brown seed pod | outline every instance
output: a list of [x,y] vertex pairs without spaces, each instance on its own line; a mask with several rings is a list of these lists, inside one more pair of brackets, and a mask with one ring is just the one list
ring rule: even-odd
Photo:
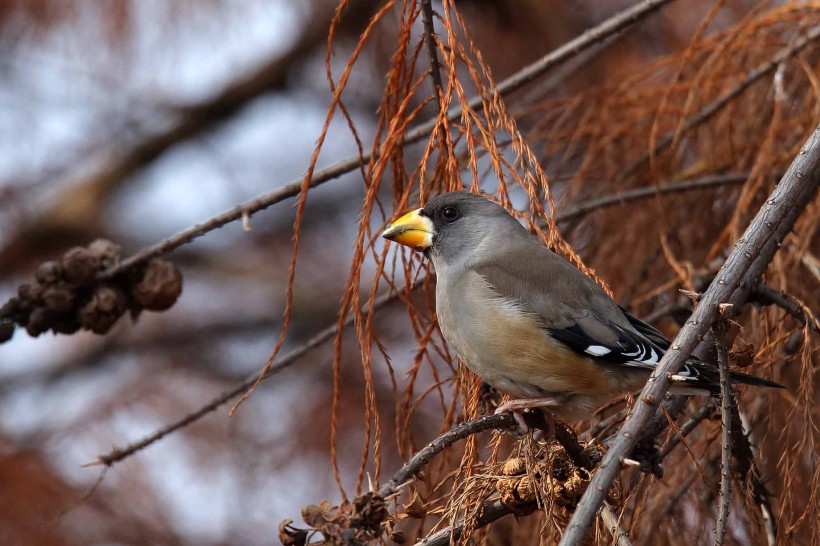
[[100,286],[95,291],[90,300],[84,305],[79,314],[79,319],[82,327],[99,334],[106,334],[125,311],[128,305],[128,295],[121,289],[114,286]]
[[70,313],[68,314],[63,314],[56,316],[52,319],[52,323],[51,328],[54,333],[65,334],[72,334],[78,331],[82,327],[76,314],[77,313]]
[[118,264],[121,256],[121,246],[107,239],[97,239],[88,245],[88,251],[100,260],[100,264],[102,268],[108,268]]
[[62,258],[61,263],[65,280],[79,286],[89,285],[93,281],[96,274],[101,268],[101,258],[85,248],[77,247],[68,251]]
[[161,311],[170,308],[177,300],[182,290],[182,276],[178,269],[171,263],[160,259],[150,261],[141,280],[132,287],[131,292],[135,302],[141,307],[148,310]]
[[18,296],[21,306],[25,307],[25,304],[40,303],[42,300],[42,294],[43,290],[41,286],[37,284],[23,284],[18,287]]
[[52,320],[53,312],[44,307],[37,307],[30,315],[26,324],[26,329],[29,335],[36,337],[50,329]]
[[0,318],[14,322],[18,322],[23,319],[27,314],[22,305],[20,299],[16,297],[11,297],[0,309]]
[[73,285],[63,281],[60,281],[48,286],[44,289],[42,297],[43,301],[48,308],[59,313],[67,313],[73,310],[76,303],[76,289]]
[[47,261],[40,264],[36,269],[33,275],[40,285],[46,285],[55,283],[61,279],[63,271],[61,265],[55,261]]
[[13,336],[15,328],[15,324],[12,322],[8,322],[2,321],[0,324],[0,344],[10,340]]

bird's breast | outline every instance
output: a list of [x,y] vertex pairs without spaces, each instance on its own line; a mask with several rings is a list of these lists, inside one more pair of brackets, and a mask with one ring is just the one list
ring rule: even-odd
[[475,272],[466,271],[453,278],[439,275],[436,306],[439,324],[443,335],[464,363],[486,382],[503,392],[517,398],[536,398],[558,393],[610,394],[613,390],[612,383],[599,367],[588,358],[575,352],[550,336],[538,316],[513,299],[501,297],[483,277]]

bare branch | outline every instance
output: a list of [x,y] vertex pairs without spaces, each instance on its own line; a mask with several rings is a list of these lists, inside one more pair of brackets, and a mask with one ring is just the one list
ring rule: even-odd
[[612,535],[614,540],[613,544],[616,546],[632,546],[632,543],[627,533],[620,528],[619,519],[614,513],[612,507],[607,503],[604,504],[600,511],[600,516],[607,529]]
[[726,325],[724,319],[718,319],[713,328],[720,382],[721,414],[721,440],[720,487],[715,535],[715,546],[723,546],[731,492],[731,461],[732,439],[732,426],[731,409],[734,404],[729,375],[728,364],[728,357],[726,343]]
[[[496,89],[498,94],[504,96],[524,86],[543,74],[577,55],[596,44],[638,22],[673,0],[644,0],[606,20],[499,83]],[[182,231],[150,247],[144,249],[125,260],[119,265],[101,273],[100,278],[110,278],[138,264],[171,251],[207,233],[234,221],[249,217],[254,214],[286,199],[297,196],[301,191],[303,180],[302,176],[285,184],[278,189],[244,202],[197,225]],[[333,165],[313,174],[309,187],[313,188],[358,168],[361,162],[368,162],[373,156],[371,151],[362,155],[356,154],[343,159]],[[407,133],[402,141],[406,145],[420,141],[428,135],[437,123],[437,115]],[[451,110],[447,116],[450,121],[460,118],[463,108],[458,107]],[[476,108],[482,104],[482,96],[475,96],[468,103],[471,108]]]
[[782,309],[803,325],[808,324],[815,332],[820,332],[820,322],[805,305],[792,296],[782,291],[777,290],[763,283],[758,283],[752,290],[751,297],[756,301],[763,304],[772,304]]
[[418,452],[397,471],[388,483],[379,489],[378,495],[384,498],[394,495],[402,485],[428,464],[431,458],[456,442],[469,436],[491,429],[505,430],[513,428],[516,424],[513,414],[508,412],[485,416],[460,424],[438,437]]
[[[100,456],[86,466],[101,464],[110,466],[147,447],[166,436],[179,430],[193,423],[246,391],[257,382],[268,378],[291,366],[309,351],[321,345],[336,335],[337,331],[337,325],[333,324],[320,331],[305,343],[292,351],[280,360],[274,363],[268,371],[260,378],[259,373],[254,373],[227,391],[193,412],[174,422],[169,424],[146,437],[123,448],[115,448],[108,453]],[[383,296],[374,302],[373,309],[380,309],[399,298],[400,293],[393,293]],[[345,327],[351,325],[354,319],[354,314],[350,314],[344,323]],[[418,281],[413,287],[418,286]]]
[[717,305],[730,300],[757,258],[771,242],[776,232],[790,229],[804,206],[802,198],[814,195],[820,182],[820,127],[816,127],[780,182],[737,243],[722,269],[706,291],[702,300],[686,325],[682,328],[639,396],[639,401],[621,429],[615,442],[606,454],[573,516],[560,543],[561,546],[573,546],[580,543],[620,468],[619,461],[631,451],[652,416],[659,401],[670,386],[670,375],[678,371],[717,317]]
[[434,23],[434,15],[431,0],[420,0],[422,11],[424,30],[424,38],[427,49],[434,94],[436,109],[437,113],[441,111],[442,98],[444,93],[437,47],[436,42]]
[[[464,526],[463,519],[453,526],[445,528],[428,537],[422,539],[416,542],[415,546],[449,546],[460,539]],[[484,506],[476,522],[476,528],[483,527],[503,517],[512,513],[510,509],[499,500],[497,500]]]
[[748,173],[731,173],[707,176],[654,186],[643,187],[629,190],[585,201],[562,212],[557,215],[556,221],[560,223],[574,220],[596,210],[622,205],[635,201],[653,197],[659,194],[680,193],[695,190],[707,189],[741,183],[748,179]]

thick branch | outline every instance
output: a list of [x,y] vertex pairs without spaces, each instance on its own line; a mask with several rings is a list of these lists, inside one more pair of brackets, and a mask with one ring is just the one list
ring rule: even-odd
[[638,402],[618,434],[618,438],[605,456],[574,514],[560,543],[561,546],[573,546],[580,543],[620,468],[620,460],[630,452],[654,413],[656,406],[670,386],[670,375],[678,371],[717,317],[719,303],[728,302],[749,271],[755,259],[770,243],[776,231],[790,229],[802,209],[799,205],[802,195],[815,193],[820,182],[820,127],[816,127],[782,179],[735,246],[723,267],[707,290],[702,300],[688,322],[682,329],[641,392]]

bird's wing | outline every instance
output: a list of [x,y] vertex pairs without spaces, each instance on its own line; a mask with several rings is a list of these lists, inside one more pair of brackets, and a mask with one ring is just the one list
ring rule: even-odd
[[[479,264],[475,268],[501,297],[516,299],[526,310],[536,314],[553,337],[579,353],[584,354],[599,362],[652,369],[656,366],[670,343],[659,331],[623,310],[594,282],[568,262],[539,245],[533,246],[523,249],[504,250],[494,260]],[[688,371],[684,370],[680,375],[687,375]]]
[[[604,365],[632,368],[654,369],[670,346],[670,341],[659,331],[623,309],[589,278],[568,262],[539,244],[520,245],[501,250],[492,260],[477,264],[474,268],[501,297],[514,299],[526,310],[535,314],[552,337],[580,354],[590,357],[592,361]],[[691,355],[673,379],[682,383],[684,387],[714,392],[719,389],[717,370]],[[732,381],[754,385],[782,388],[778,383],[738,372],[731,372]]]

